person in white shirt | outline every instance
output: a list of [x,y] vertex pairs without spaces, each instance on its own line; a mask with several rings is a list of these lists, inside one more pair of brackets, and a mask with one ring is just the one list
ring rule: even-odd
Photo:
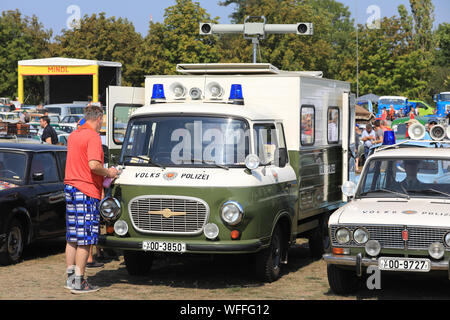
[[365,159],[367,159],[370,148],[372,146],[376,139],[376,136],[371,124],[367,124],[366,127],[361,136],[361,141],[365,142],[364,143],[364,149]]

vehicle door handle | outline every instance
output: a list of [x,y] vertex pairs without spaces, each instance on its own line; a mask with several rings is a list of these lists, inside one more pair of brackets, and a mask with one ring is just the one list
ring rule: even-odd
[[65,194],[56,194],[58,195],[50,196],[49,199],[49,203],[52,204],[57,203],[63,201],[65,201]]

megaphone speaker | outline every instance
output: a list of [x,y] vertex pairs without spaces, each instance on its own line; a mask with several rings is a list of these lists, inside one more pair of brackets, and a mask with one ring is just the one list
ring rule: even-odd
[[408,130],[409,137],[414,140],[419,140],[423,139],[426,133],[426,129],[425,128],[422,124],[418,123],[415,123],[410,126]]
[[433,140],[440,141],[444,139],[446,134],[446,131],[442,125],[434,125],[430,131],[430,136]]

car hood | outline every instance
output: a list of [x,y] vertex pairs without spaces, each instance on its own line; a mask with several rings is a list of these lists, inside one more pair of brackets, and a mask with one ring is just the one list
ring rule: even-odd
[[339,210],[333,220],[340,224],[358,224],[365,225],[369,224],[404,225],[439,226],[439,227],[450,226],[450,199],[429,198],[425,199],[413,199],[409,200],[403,199],[394,199],[391,201],[376,199],[362,199],[354,200]]

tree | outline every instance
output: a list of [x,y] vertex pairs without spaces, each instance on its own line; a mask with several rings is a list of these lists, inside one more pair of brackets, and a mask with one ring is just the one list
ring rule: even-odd
[[[334,0],[312,0],[307,2],[292,0],[285,1],[277,0],[251,0],[247,1],[237,0],[227,0],[220,3],[225,6],[234,4],[237,10],[231,15],[233,23],[243,23],[245,16],[265,16],[269,24],[288,24],[300,22],[312,22],[314,26],[314,36],[280,35],[270,35],[261,42],[261,61],[270,63],[284,70],[322,70],[327,77],[345,80],[351,80],[355,74],[354,70],[347,72],[355,65],[354,58],[355,47],[348,35],[353,29],[353,24],[348,7]],[[252,51],[252,45],[250,41],[244,40],[242,36],[228,36],[222,38],[222,49],[224,53],[223,61],[236,62],[234,61],[247,62],[251,61]]]
[[142,80],[135,73],[136,67],[136,53],[140,51],[143,39],[141,35],[135,31],[133,24],[126,19],[112,17],[108,19],[103,12],[98,15],[94,14],[90,16],[86,15],[82,18],[79,29],[68,30],[64,29],[61,35],[56,37],[56,44],[54,50],[55,55],[68,58],[89,59],[95,60],[120,62],[122,63],[123,85],[138,85]]
[[[21,14],[18,9],[14,11],[3,11],[0,17],[0,43],[3,43],[0,47],[0,95],[13,98],[17,97],[18,65],[18,61],[39,58],[49,57],[49,52],[48,48],[52,34],[52,30],[44,30],[43,26],[38,20],[37,16],[28,17]],[[27,88],[30,88],[28,98],[24,103],[36,103],[42,100],[43,94],[43,79],[38,77],[25,78]]]
[[180,63],[216,63],[220,61],[220,54],[216,42],[217,37],[213,36],[203,36],[199,35],[199,22],[210,22],[217,23],[218,17],[212,19],[208,13],[197,3],[195,3],[191,0],[177,0],[175,5],[168,7],[165,11],[163,23],[156,23],[150,22],[149,32],[144,41],[142,49],[138,54],[137,58],[141,75],[148,74],[175,74],[176,70],[176,65]]

